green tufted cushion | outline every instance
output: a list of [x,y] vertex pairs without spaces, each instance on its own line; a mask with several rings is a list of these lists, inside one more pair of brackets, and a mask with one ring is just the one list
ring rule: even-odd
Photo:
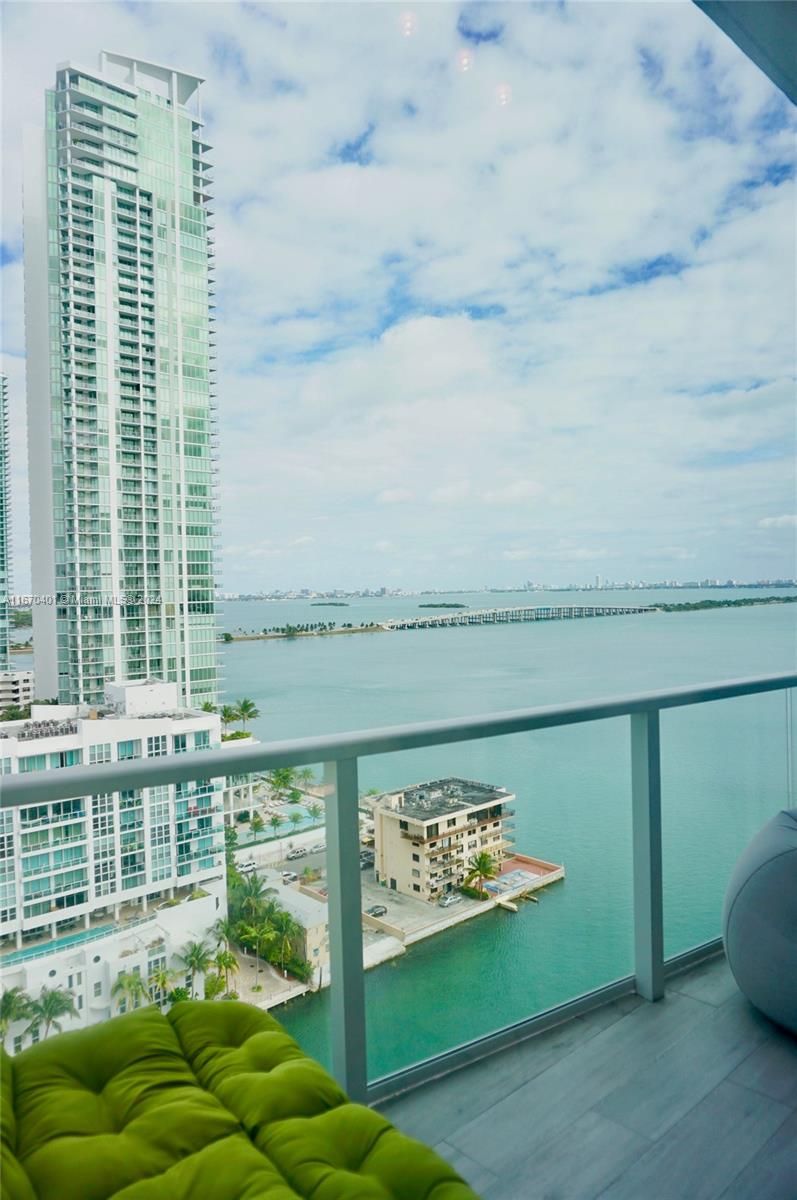
[[332,1078],[300,1049],[268,1013],[241,1003],[192,1001],[177,1003],[167,1015],[150,1006],[81,1031],[54,1036],[2,1062],[2,1200],[314,1200],[475,1200],[475,1195],[434,1152],[399,1133],[380,1115],[350,1102]]

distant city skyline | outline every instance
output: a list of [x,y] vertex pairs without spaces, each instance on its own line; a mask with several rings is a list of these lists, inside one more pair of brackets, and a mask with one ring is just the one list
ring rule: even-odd
[[64,59],[92,66],[103,44],[205,76],[203,120],[216,165],[218,391],[224,414],[220,462],[222,525],[220,577],[224,591],[263,591],[319,578],[329,586],[469,587],[475,575],[508,587],[517,577],[614,578],[788,578],[795,573],[794,362],[794,110],[755,66],[692,4],[598,4],[419,5],[408,23],[405,5],[15,4],[5,8],[3,363],[9,377],[16,589],[30,590],[23,398],[21,128],[41,118],[41,94]]

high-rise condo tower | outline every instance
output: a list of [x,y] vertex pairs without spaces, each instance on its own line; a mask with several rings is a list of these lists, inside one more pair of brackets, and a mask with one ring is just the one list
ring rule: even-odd
[[101,702],[107,682],[153,678],[176,683],[183,702],[195,706],[216,698],[217,666],[213,569],[215,424],[212,324],[212,251],[208,146],[203,140],[198,77],[122,55],[102,52],[98,71],[68,63],[57,68],[55,88],[46,92],[46,129],[29,131],[25,149],[25,270],[34,642],[38,692],[66,703]]

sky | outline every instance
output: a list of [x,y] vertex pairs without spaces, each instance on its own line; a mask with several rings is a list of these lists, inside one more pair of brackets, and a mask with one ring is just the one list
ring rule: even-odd
[[202,107],[215,168],[221,510],[220,577],[230,592],[293,588],[510,586],[520,582],[793,577],[795,566],[795,109],[689,0],[660,3],[102,3],[12,3],[3,4],[3,359],[11,394],[15,589],[29,587],[24,369],[21,168],[22,126],[42,121],[44,91],[64,59],[94,66],[103,47],[204,75]]

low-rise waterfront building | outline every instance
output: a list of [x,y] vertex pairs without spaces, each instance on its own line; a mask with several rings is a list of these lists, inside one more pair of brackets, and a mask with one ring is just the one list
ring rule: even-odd
[[391,889],[431,902],[463,885],[468,874],[470,860],[477,854],[487,851],[499,866],[511,841],[506,834],[513,811],[508,806],[516,797],[503,788],[455,777],[421,784],[374,798],[373,806],[376,880]]
[[0,712],[12,706],[21,708],[31,703],[34,695],[34,672],[30,670],[11,670],[0,672]]
[[[226,909],[222,779],[198,779],[188,783],[76,796],[71,799],[0,811],[0,976],[4,988],[19,986],[32,995],[42,986],[72,989],[79,1015],[70,1022],[88,1024],[109,1016],[112,988],[121,971],[139,973],[146,981],[155,969],[175,967],[175,954],[186,941],[199,939]],[[0,723],[0,768],[5,775],[196,751],[220,744],[219,715],[180,707],[176,685],[147,680],[106,686],[106,705],[32,705],[31,720]],[[12,1025],[6,1045],[12,1048],[24,1030]]]

